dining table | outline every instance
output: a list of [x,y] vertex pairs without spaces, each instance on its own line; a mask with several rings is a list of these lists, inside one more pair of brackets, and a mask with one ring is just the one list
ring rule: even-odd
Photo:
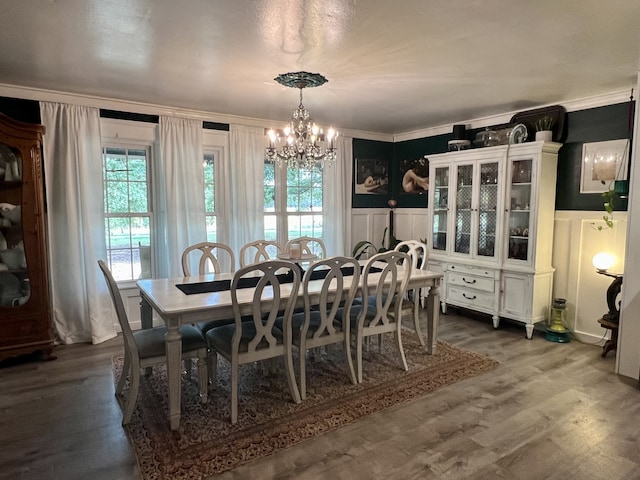
[[[169,410],[169,419],[172,431],[179,429],[181,413],[181,360],[182,348],[179,328],[185,324],[193,324],[203,321],[230,319],[234,317],[229,286],[234,274],[228,273],[213,273],[199,276],[152,279],[141,279],[137,281],[141,299],[140,306],[142,328],[152,328],[154,315],[165,324],[167,331],[165,335],[166,348]],[[407,289],[421,291],[429,290],[426,298],[427,316],[427,340],[425,344],[425,354],[434,354],[436,349],[440,304],[440,287],[443,273],[412,268]],[[253,287],[237,289],[238,300],[242,314],[250,314],[253,302]],[[314,292],[320,292],[324,280],[314,280],[308,285],[313,305]],[[304,298],[301,285],[296,306],[304,307]],[[291,294],[291,287],[284,284],[282,294],[284,298]],[[370,274],[369,284],[374,285],[379,274]],[[415,325],[417,336],[423,337],[417,321]],[[269,298],[262,299],[268,302]]]

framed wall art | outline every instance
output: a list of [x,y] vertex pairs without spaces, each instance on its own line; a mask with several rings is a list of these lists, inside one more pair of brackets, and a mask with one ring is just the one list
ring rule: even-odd
[[402,194],[424,194],[428,191],[429,177],[428,179],[429,166],[429,162],[426,156],[420,157],[422,158],[400,161],[400,173],[399,177],[401,184],[399,191]]
[[387,160],[375,159],[362,159],[356,158],[356,166],[354,192],[355,194],[374,195],[387,195],[389,192],[389,164]]
[[582,153],[582,167],[580,189],[580,194],[601,193],[607,191],[615,180],[627,180],[628,172],[628,139],[620,139],[600,142],[584,143]]

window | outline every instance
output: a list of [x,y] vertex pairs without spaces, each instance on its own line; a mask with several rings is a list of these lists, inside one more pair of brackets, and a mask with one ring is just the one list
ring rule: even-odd
[[278,241],[278,230],[277,226],[278,222],[278,218],[276,212],[276,166],[269,162],[265,162],[264,167],[264,181],[265,185],[264,190],[264,239],[269,240]]
[[265,162],[264,171],[265,186],[264,195],[265,217],[265,239],[276,240],[283,244],[290,239],[302,236],[308,236],[322,238],[323,234],[323,179],[322,170],[318,167],[311,169],[294,169],[277,167],[269,162]]
[[149,149],[145,147],[134,148],[118,146],[103,146],[103,171],[105,214],[105,225],[108,263],[116,282],[151,277],[151,257],[150,253],[152,217],[150,195]]
[[206,227],[207,241],[212,242],[217,242],[217,220],[215,196],[215,165],[216,163],[214,154],[205,152],[203,165],[205,205]]

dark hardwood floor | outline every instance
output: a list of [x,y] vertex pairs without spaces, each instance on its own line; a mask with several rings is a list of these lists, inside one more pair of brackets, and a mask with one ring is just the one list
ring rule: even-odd
[[[495,331],[487,319],[468,318],[451,311],[441,316],[440,337],[449,342],[497,359],[502,364],[491,372],[445,387],[431,394],[219,476],[226,479],[279,479],[290,478],[321,479],[510,479],[616,480],[640,479],[640,427],[640,395],[636,381],[614,374],[615,352],[601,359],[601,347],[574,341],[564,345],[545,341],[541,332],[536,331],[532,340],[526,340],[523,326],[505,322]],[[121,425],[121,411],[115,399],[110,357],[122,353],[120,338],[98,345],[59,346],[54,350],[57,360],[46,362],[6,362],[0,368],[0,479],[76,479],[138,479],[135,458]]]

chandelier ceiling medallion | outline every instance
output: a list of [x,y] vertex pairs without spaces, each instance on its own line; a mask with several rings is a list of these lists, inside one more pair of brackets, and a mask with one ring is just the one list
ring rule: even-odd
[[282,132],[272,129],[268,130],[269,140],[269,146],[266,150],[266,159],[281,167],[286,166],[290,168],[312,168],[316,166],[333,165],[336,158],[336,148],[335,143],[338,133],[331,127],[324,133],[323,129],[319,128],[311,118],[308,110],[302,105],[303,88],[320,86],[327,82],[326,78],[318,73],[300,72],[290,72],[278,76],[274,79],[283,86],[300,89],[300,104],[293,112],[292,117]]

